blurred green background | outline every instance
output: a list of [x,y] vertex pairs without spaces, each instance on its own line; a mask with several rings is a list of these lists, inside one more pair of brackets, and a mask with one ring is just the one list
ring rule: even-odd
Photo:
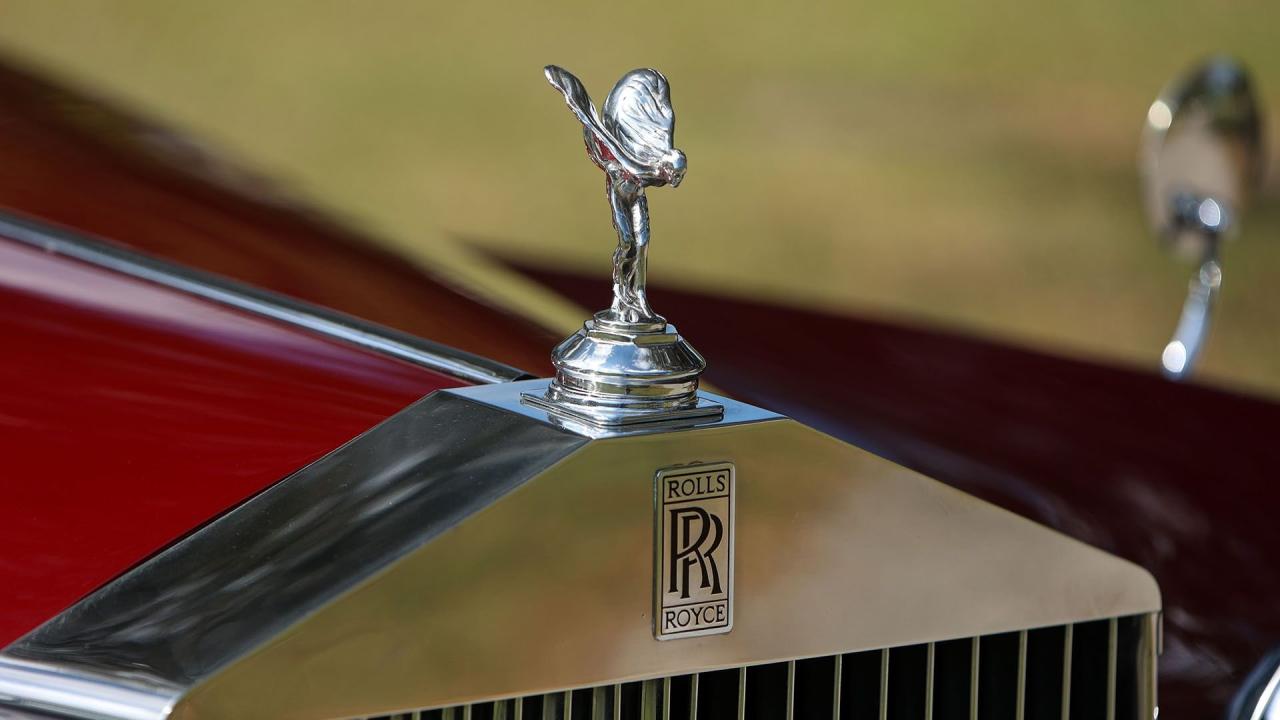
[[[599,173],[584,156],[577,124],[540,74],[549,61],[579,73],[599,103],[620,74],[635,66],[657,66],[671,79],[678,122],[677,144],[691,159],[686,184],[649,193],[655,231],[651,269],[655,281],[961,330],[1060,353],[1154,369],[1178,315],[1191,268],[1164,254],[1147,233],[1140,211],[1135,159],[1145,109],[1167,79],[1207,53],[1227,51],[1251,65],[1265,106],[1280,107],[1280,9],[1273,0],[1250,2],[899,2],[806,4],[593,3],[223,2],[5,2],[0,5],[0,50],[205,140],[421,259],[471,242],[534,261],[605,272],[614,243]],[[1226,251],[1223,296],[1201,379],[1251,392],[1280,393],[1280,196],[1273,171],[1242,233]]]

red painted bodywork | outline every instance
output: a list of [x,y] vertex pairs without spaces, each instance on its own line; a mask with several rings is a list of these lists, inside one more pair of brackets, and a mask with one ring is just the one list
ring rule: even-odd
[[[1164,601],[1165,650],[1161,660],[1161,704],[1178,717],[1218,717],[1255,662],[1280,643],[1280,577],[1273,560],[1280,552],[1274,479],[1280,460],[1280,405],[1191,384],[1172,383],[1155,375],[1045,355],[958,335],[741,300],[654,288],[649,293],[657,311],[677,320],[680,329],[710,361],[706,379],[741,399],[779,412],[1146,567],[1160,582]],[[514,267],[587,307],[600,306],[610,293],[605,273],[587,277],[526,266]]]
[[428,392],[464,384],[455,379],[138,280],[0,239],[0,335],[4,340],[0,370],[0,488],[0,648],[160,548],[353,437]]

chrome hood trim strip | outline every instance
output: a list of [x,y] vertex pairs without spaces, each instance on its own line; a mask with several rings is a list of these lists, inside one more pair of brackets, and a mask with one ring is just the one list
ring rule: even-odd
[[301,328],[423,367],[476,383],[499,383],[531,378],[528,373],[501,363],[353,316],[211,273],[145,255],[73,232],[0,211],[0,236],[41,249],[152,282],[214,302]]
[[587,441],[567,431],[515,421],[505,413],[480,407],[450,393],[438,392],[426,397],[319,460],[278,483],[114,581],[9,646],[1,657],[45,663],[95,676],[146,677],[149,682],[188,687],[273,638],[294,623],[463,520]]
[[81,671],[71,671],[57,665],[28,662],[8,657],[0,657],[0,720],[6,719],[5,705],[36,713],[53,713],[59,716],[68,709],[75,709],[77,716],[97,720],[146,720],[167,716],[182,690],[180,686],[157,682],[142,675],[135,679],[123,674],[99,675]]

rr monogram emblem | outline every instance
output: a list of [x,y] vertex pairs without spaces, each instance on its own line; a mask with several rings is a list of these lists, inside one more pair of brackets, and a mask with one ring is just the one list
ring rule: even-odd
[[729,632],[732,626],[734,467],[730,462],[663,469],[656,474],[655,635],[658,640]]

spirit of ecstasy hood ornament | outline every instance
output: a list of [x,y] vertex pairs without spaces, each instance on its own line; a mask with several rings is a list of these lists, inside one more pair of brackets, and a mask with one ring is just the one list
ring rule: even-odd
[[568,71],[553,65],[544,69],[548,81],[564,95],[568,106],[582,124],[588,156],[606,173],[606,187],[619,244],[614,256],[614,301],[605,319],[615,323],[638,324],[666,324],[650,307],[646,296],[647,248],[650,235],[645,187],[678,186],[683,178],[686,166],[685,154],[674,148],[674,118],[667,79],[654,69],[632,70],[620,80],[606,99],[603,120],[599,117],[582,83]]
[[606,173],[606,190],[619,243],[614,255],[612,306],[587,321],[582,329],[560,344],[552,354],[557,373],[545,396],[526,395],[526,402],[594,425],[613,426],[692,418],[719,417],[722,407],[698,396],[698,381],[706,362],[663,317],[651,310],[646,293],[649,220],[645,188],[667,185],[678,186],[685,175],[686,155],[674,147],[674,118],[667,79],[655,69],[638,69],[625,74],[605,99],[603,119],[597,112],[580,80],[562,68],[552,65],[543,70],[549,83],[562,93],[569,108],[582,125],[589,158]]

